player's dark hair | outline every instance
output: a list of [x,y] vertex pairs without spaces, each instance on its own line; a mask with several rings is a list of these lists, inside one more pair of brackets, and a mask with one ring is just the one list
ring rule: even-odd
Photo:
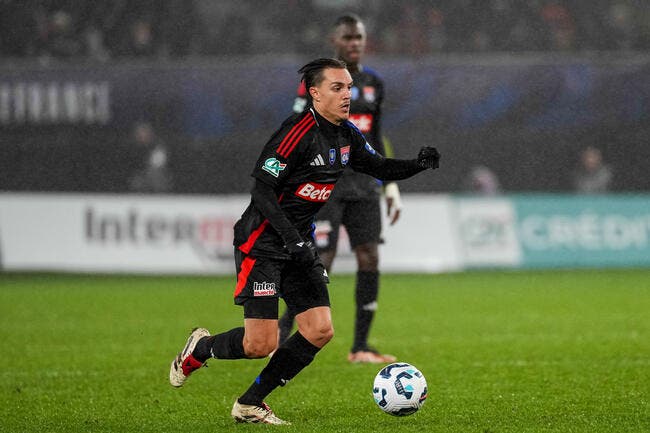
[[304,82],[307,92],[307,97],[311,100],[309,92],[310,87],[318,86],[324,79],[323,71],[328,68],[341,69],[346,69],[347,67],[346,63],[338,59],[330,58],[319,58],[308,63],[297,71],[302,74],[302,81]]
[[336,28],[341,25],[355,25],[362,22],[361,18],[357,15],[352,13],[347,13],[337,18],[334,23],[334,28]]

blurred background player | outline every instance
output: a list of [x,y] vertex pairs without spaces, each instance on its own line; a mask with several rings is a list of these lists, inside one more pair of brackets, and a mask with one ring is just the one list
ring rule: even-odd
[[587,146],[580,154],[579,165],[575,171],[573,180],[575,191],[582,194],[601,194],[609,191],[612,183],[612,171],[609,166],[604,163],[602,154],[599,149],[592,146]]
[[[347,359],[351,362],[378,363],[394,362],[396,358],[391,355],[382,354],[368,345],[368,335],[376,311],[379,285],[378,254],[381,232],[380,182],[368,175],[347,170],[339,181],[329,201],[318,214],[316,220],[316,244],[322,261],[329,273],[336,254],[340,225],[344,225],[349,236],[351,246],[356,256],[357,266],[355,298],[356,310],[354,341]],[[374,71],[361,65],[366,43],[366,29],[360,18],[352,13],[339,17],[335,22],[331,38],[336,57],[345,62],[354,82],[350,110],[350,119],[366,137],[369,143],[382,154],[387,155],[380,132],[381,110],[384,94],[383,82]],[[397,221],[400,215],[401,203],[399,191],[396,183],[387,183],[384,188],[388,213],[391,225]],[[294,318],[288,309],[280,320],[280,343],[290,336]],[[301,83],[293,109],[298,113],[308,108],[305,84]]]

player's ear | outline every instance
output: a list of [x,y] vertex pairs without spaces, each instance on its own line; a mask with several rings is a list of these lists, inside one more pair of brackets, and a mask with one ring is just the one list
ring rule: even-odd
[[317,102],[320,102],[320,94],[317,87],[310,87],[309,90],[309,92],[313,100]]

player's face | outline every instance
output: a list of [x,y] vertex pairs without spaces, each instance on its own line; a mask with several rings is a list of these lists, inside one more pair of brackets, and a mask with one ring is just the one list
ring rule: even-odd
[[333,43],[335,50],[335,56],[350,64],[356,64],[360,62],[365,49],[366,39],[366,33],[364,25],[361,22],[354,25],[342,24],[335,29],[333,37]]
[[350,74],[347,69],[329,68],[323,71],[324,80],[317,86],[310,88],[310,93],[313,99],[314,106],[319,113],[325,118],[331,122],[338,125],[348,119],[349,115],[351,95],[352,79]]

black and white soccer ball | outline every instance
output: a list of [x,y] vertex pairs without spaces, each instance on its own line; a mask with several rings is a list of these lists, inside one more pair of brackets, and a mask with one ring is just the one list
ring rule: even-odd
[[427,385],[425,377],[417,368],[410,364],[406,363],[393,363],[382,368],[377,374],[374,380],[373,391],[374,399],[379,408],[390,415],[399,416],[403,416],[410,415],[418,411],[424,403],[427,397]]

